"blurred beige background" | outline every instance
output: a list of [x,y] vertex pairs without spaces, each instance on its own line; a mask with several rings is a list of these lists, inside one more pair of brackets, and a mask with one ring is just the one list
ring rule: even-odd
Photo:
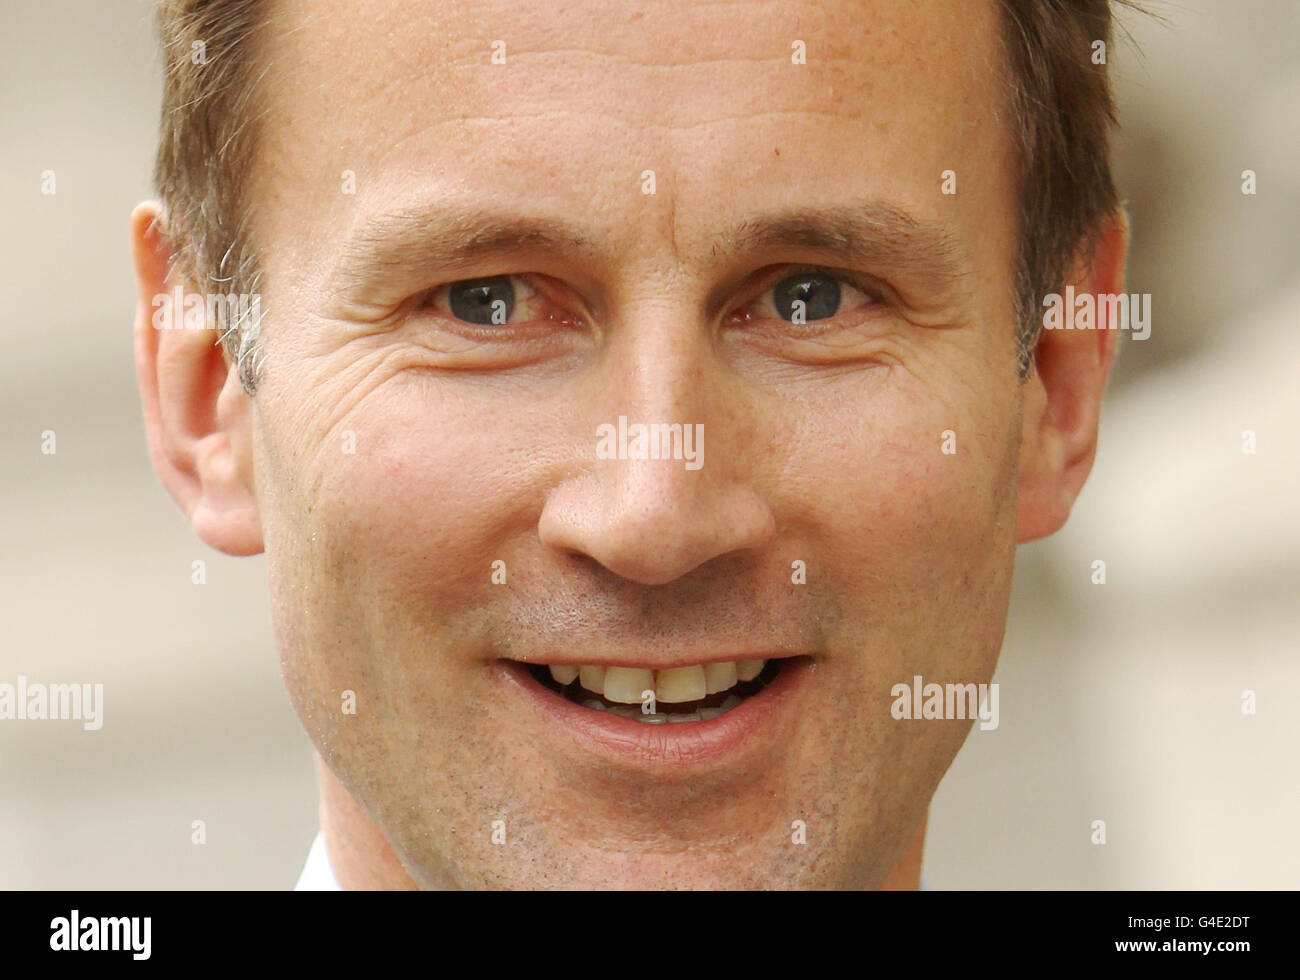
[[[1300,5],[1290,0],[1195,1],[1152,4],[1170,23],[1123,16],[1143,54],[1125,41],[1112,48],[1124,123],[1116,154],[1135,229],[1128,290],[1153,294],[1151,339],[1125,342],[1105,408],[1095,471],[1065,531],[1021,551],[1002,662],[999,729],[972,733],[934,801],[924,874],[932,888],[1300,888],[1300,526],[1300,394],[1300,134]],[[145,451],[131,356],[132,285],[126,216],[149,191],[160,87],[150,5],[142,0],[6,0],[0,16],[0,277],[5,374],[1,395],[0,591],[3,613],[0,679],[105,684],[104,728],[91,734],[74,722],[0,722],[0,888],[291,888],[317,826],[311,751],[283,692],[271,639],[262,559],[229,559],[203,546],[154,478]],[[1241,195],[1242,170],[1258,172],[1258,195]],[[207,585],[191,585],[191,561],[207,561]],[[1091,821],[1106,820],[1107,844],[1090,844]],[[191,821],[206,821],[207,845],[191,844]],[[41,454],[42,431],[57,432],[57,455]],[[57,194],[40,194],[42,171],[55,170]],[[1091,584],[1092,561],[1106,561],[1107,584]],[[1241,714],[1244,690],[1257,692],[1257,715]],[[1256,432],[1257,454],[1241,453],[1244,429]]]

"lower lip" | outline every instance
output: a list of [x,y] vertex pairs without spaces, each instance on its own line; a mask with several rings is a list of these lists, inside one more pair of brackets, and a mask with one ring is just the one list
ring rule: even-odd
[[587,754],[613,765],[636,767],[659,772],[705,769],[736,764],[748,756],[772,749],[786,741],[798,716],[795,703],[806,682],[813,661],[806,657],[784,659],[778,675],[764,688],[725,713],[707,721],[652,724],[584,707],[569,701],[534,678],[526,665],[505,659],[493,662],[502,681],[518,690],[551,725]]

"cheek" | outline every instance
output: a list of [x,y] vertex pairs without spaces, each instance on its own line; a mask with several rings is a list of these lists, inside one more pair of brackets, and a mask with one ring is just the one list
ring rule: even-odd
[[1000,405],[990,390],[952,385],[942,397],[901,373],[890,373],[875,384],[839,390],[805,413],[802,431],[786,436],[795,449],[788,462],[792,485],[800,487],[799,500],[788,505],[814,553],[824,558],[828,578],[847,604],[859,606],[859,619],[923,622],[962,606],[961,615],[984,615],[977,607],[1007,587],[1014,544],[1015,453],[1019,427],[1009,400]]
[[864,836],[879,832],[871,824],[896,825],[900,834],[918,814],[894,807],[907,800],[927,800],[968,733],[965,721],[910,725],[890,716],[892,686],[919,674],[928,681],[986,683],[992,676],[1003,636],[1014,548],[1014,488],[1018,422],[1013,403],[998,408],[991,386],[947,386],[942,396],[899,371],[863,384],[861,378],[810,403],[780,435],[792,448],[784,484],[799,492],[783,502],[791,545],[809,556],[808,583],[818,578],[834,595],[841,613],[830,641],[817,748],[808,758],[843,798],[873,801],[872,808],[839,814],[844,828],[857,825]]
[[428,591],[430,595],[454,591],[460,583],[485,581],[491,556],[491,542],[501,525],[497,507],[506,507],[501,460],[507,453],[478,427],[457,426],[448,419],[434,420],[412,416],[387,419],[358,434],[368,445],[358,447],[356,455],[340,461],[322,486],[323,508],[322,521],[328,524],[331,535],[350,549],[349,562],[365,569],[376,579],[400,584],[403,590]]
[[365,643],[403,635],[427,652],[432,636],[416,636],[403,627],[428,631],[453,612],[473,604],[490,587],[492,563],[522,501],[509,462],[519,456],[509,426],[495,422],[491,410],[444,392],[436,400],[413,372],[386,379],[342,415],[313,427],[310,411],[264,420],[259,485],[266,514],[268,568],[276,623],[286,657],[320,660],[321,671],[357,660]]
[[[270,512],[267,554],[273,621],[286,686],[302,722],[328,760],[360,779],[366,776],[347,762],[349,752],[364,753],[377,728],[357,725],[341,698],[354,691],[357,716],[386,719],[387,750],[395,759],[406,756],[397,731],[435,731],[447,735],[473,729],[464,694],[473,662],[454,653],[482,648],[487,629],[480,614],[496,597],[491,581],[493,559],[505,554],[504,539],[524,516],[524,500],[512,462],[520,458],[520,436],[478,397],[462,399],[449,389],[434,397],[417,373],[411,372],[386,380],[339,417],[302,411],[263,421],[260,454],[266,462],[259,489]],[[441,737],[425,751],[450,751]]]
[[314,462],[319,486],[310,523],[322,551],[323,567],[352,579],[363,576],[371,586],[428,603],[454,603],[489,582],[495,542],[504,534],[517,501],[510,460],[518,455],[511,441],[511,428],[447,396],[434,405],[406,393],[401,378],[389,385],[389,396],[351,414],[345,426],[355,440],[318,455]]

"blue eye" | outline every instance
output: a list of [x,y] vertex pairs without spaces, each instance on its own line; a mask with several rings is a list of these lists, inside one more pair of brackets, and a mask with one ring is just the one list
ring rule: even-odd
[[778,315],[785,320],[795,322],[807,322],[829,318],[839,312],[841,301],[841,289],[839,281],[832,277],[817,273],[797,273],[778,282],[773,291],[773,305]]
[[483,325],[502,325],[508,322],[514,310],[516,301],[515,289],[511,276],[498,276],[482,279],[466,280],[451,284],[448,288],[448,304],[453,315],[466,322]]

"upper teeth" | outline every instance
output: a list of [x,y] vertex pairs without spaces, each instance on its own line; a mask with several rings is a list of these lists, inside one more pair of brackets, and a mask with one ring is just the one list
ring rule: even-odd
[[548,668],[554,680],[561,685],[567,685],[577,678],[584,689],[604,696],[607,701],[626,704],[642,703],[646,691],[652,691],[656,701],[671,704],[690,702],[730,689],[738,683],[753,680],[761,673],[767,661],[762,658],[669,668],[653,671],[649,669],[594,665],[552,665]]

